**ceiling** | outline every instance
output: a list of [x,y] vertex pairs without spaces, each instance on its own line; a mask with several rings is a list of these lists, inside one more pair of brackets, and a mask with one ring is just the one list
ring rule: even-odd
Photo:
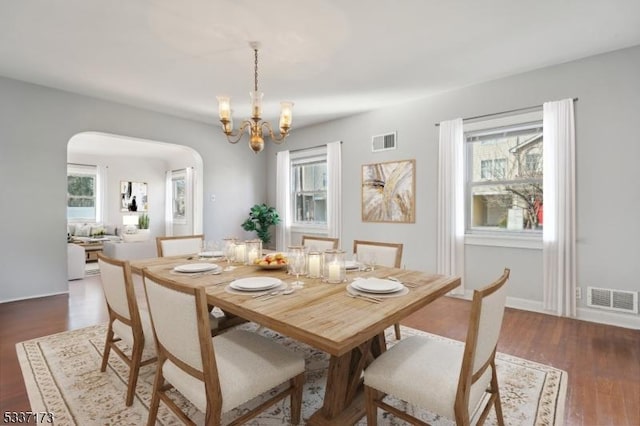
[[559,63],[640,44],[640,1],[636,0],[441,1],[431,0],[272,0],[268,1],[230,0],[63,0],[6,0],[0,2],[0,75],[211,123],[218,123],[216,94],[231,95],[236,123],[249,115],[248,93],[253,87],[253,54],[247,43],[255,39],[261,43],[259,77],[260,89],[265,93],[264,118],[276,120],[279,100],[294,100],[293,127],[299,127]]

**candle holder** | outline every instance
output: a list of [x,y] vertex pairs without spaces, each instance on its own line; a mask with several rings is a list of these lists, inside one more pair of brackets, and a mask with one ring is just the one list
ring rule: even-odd
[[308,278],[322,278],[322,267],[323,257],[321,252],[317,251],[310,251],[308,254],[307,268]]
[[323,260],[322,277],[324,282],[333,283],[340,283],[346,281],[345,252],[342,250],[333,249],[324,251],[323,256]]
[[245,264],[249,265],[253,265],[256,259],[260,259],[262,256],[262,241],[259,239],[255,239],[253,240],[249,240],[245,241],[246,249]]
[[237,263],[245,263],[246,253],[246,243],[241,241],[236,241],[235,246],[235,252],[234,261]]

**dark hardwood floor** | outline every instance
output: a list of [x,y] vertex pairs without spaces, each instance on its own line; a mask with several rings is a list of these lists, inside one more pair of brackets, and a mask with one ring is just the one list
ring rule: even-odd
[[[511,309],[506,310],[498,351],[567,370],[569,379],[564,419],[566,425],[640,425],[640,330],[632,330]],[[30,407],[16,355],[15,344],[20,341],[95,324],[106,322],[107,316],[99,278],[92,278],[71,282],[69,295],[64,295],[0,304],[0,407],[2,411],[28,411]],[[445,297],[406,319],[402,324],[459,340],[464,340],[466,331],[470,305],[467,301]]]

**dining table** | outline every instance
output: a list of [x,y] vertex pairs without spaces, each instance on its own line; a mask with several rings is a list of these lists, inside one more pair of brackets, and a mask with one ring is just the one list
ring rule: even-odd
[[[415,270],[393,268],[380,266],[372,270],[357,270],[346,274],[347,280],[336,284],[325,282],[322,278],[300,277],[304,285],[292,292],[282,291],[266,291],[263,297],[254,297],[256,292],[234,291],[229,285],[235,280],[252,277],[271,277],[283,281],[283,286],[289,288],[296,277],[288,274],[286,267],[279,269],[264,269],[257,265],[234,264],[232,270],[225,270],[223,262],[215,273],[180,274],[174,270],[176,266],[203,261],[194,256],[176,256],[170,257],[136,260],[130,262],[133,273],[142,274],[145,270],[179,283],[206,288],[207,302],[227,312],[290,337],[327,353],[330,357],[323,406],[306,421],[311,425],[343,425],[354,424],[365,415],[362,372],[372,361],[386,350],[385,329],[397,323],[460,285],[460,278]],[[403,291],[398,294],[386,294],[360,297],[348,284],[371,277],[393,280],[403,284]],[[216,263],[215,259],[206,261]]]

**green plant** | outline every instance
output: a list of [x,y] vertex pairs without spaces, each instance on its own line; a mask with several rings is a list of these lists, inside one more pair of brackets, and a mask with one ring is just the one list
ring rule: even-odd
[[263,243],[264,244],[268,244],[271,239],[271,235],[269,231],[269,227],[277,224],[281,221],[278,213],[274,207],[270,207],[263,203],[264,204],[256,204],[250,209],[249,218],[241,225],[244,230],[249,231],[256,231],[258,236]]
[[147,214],[146,213],[142,213],[138,218],[138,229],[148,229],[149,227],[149,218]]

